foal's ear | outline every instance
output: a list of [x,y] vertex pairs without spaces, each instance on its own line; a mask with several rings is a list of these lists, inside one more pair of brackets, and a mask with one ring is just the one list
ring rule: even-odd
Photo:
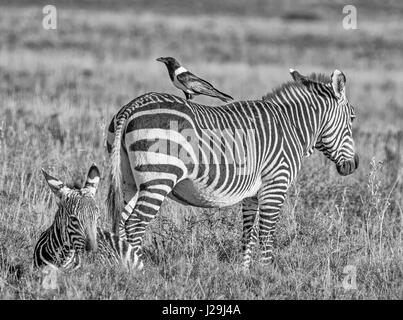
[[84,187],[84,188],[88,189],[91,194],[94,195],[95,195],[96,192],[100,181],[100,172],[98,168],[95,164],[94,162],[90,168],[87,177]]
[[346,78],[344,74],[340,71],[336,69],[332,74],[331,77],[332,86],[334,93],[337,98],[341,98],[341,97],[345,96],[345,88]]
[[47,173],[43,168],[42,171],[42,172],[49,186],[52,191],[57,197],[61,198],[64,192],[66,192],[68,188],[65,186],[63,182]]
[[300,74],[299,72],[295,70],[290,68],[289,71],[291,75],[291,76],[295,82],[302,84],[306,86],[308,86],[310,82],[309,78]]

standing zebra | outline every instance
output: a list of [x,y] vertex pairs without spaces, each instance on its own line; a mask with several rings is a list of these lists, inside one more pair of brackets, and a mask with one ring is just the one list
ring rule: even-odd
[[72,189],[67,186],[61,181],[42,170],[49,187],[59,200],[58,207],[53,224],[45,231],[41,235],[35,247],[34,254],[34,266],[39,267],[45,265],[50,265],[67,269],[75,269],[80,267],[81,263],[81,257],[84,251],[96,251],[96,256],[102,263],[112,265],[121,265],[125,268],[130,270],[135,269],[142,269],[142,265],[133,247],[113,233],[97,228],[97,222],[99,218],[99,210],[94,199],[95,194],[100,180],[100,174],[98,168],[93,164],[89,171],[84,187],[80,189]]
[[[242,201],[243,225],[243,267],[248,270],[251,260],[251,253],[258,233],[262,262],[267,263],[272,260],[273,236],[281,207],[284,201],[287,190],[300,169],[302,159],[311,154],[316,147],[335,163],[339,174],[346,175],[353,173],[358,166],[358,156],[355,152],[352,134],[353,107],[346,98],[345,89],[346,78],[342,72],[335,70],[329,78],[323,75],[313,75],[305,77],[290,69],[294,80],[284,84],[262,100],[236,102],[213,108],[186,101],[174,95],[155,93],[147,93],[135,99],[123,107],[113,118],[109,126],[107,142],[108,151],[111,155],[111,181],[108,198],[108,208],[113,221],[113,229],[126,238],[136,248],[141,249],[143,235],[147,226],[158,212],[166,196],[183,204],[199,207],[225,207]],[[253,228],[257,216],[258,226]]]

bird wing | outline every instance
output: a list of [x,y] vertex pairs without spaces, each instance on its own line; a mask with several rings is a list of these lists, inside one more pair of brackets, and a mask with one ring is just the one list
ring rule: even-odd
[[196,94],[200,94],[218,98],[223,101],[227,102],[234,99],[232,97],[216,89],[208,82],[198,77],[191,73],[192,72],[187,71],[187,72],[180,73],[177,77],[178,82],[180,83],[189,90]]
[[177,77],[178,81],[182,83],[184,86],[193,91],[196,93],[203,94],[211,95],[212,94],[216,94],[216,89],[208,82],[196,76],[190,72],[184,72],[177,75]]

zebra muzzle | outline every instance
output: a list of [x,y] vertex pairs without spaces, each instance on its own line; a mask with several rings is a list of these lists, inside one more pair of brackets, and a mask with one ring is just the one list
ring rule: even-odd
[[359,165],[359,158],[358,154],[355,154],[353,159],[346,160],[336,165],[337,172],[341,175],[344,176],[352,174],[358,167]]

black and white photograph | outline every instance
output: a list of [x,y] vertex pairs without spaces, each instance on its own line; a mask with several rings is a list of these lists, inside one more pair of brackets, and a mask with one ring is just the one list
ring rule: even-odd
[[164,319],[219,318],[251,319],[248,311],[272,300],[403,300],[403,1],[391,0],[0,0],[0,300],[128,300],[149,303],[147,309]]

